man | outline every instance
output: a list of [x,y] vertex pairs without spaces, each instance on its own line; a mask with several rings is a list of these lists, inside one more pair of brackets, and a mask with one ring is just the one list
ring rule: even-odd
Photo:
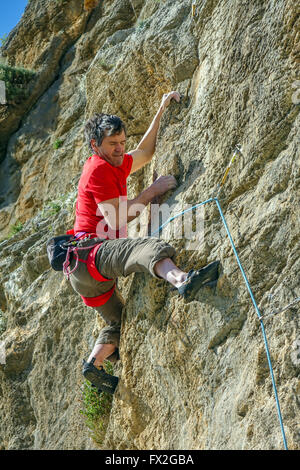
[[78,187],[78,196],[76,204],[76,217],[74,232],[80,241],[78,247],[81,258],[70,263],[72,271],[69,277],[74,290],[80,294],[84,302],[97,310],[108,325],[102,329],[87,362],[84,361],[83,374],[89,380],[100,390],[113,393],[119,379],[106,373],[103,368],[103,362],[106,358],[114,362],[118,357],[118,350],[120,333],[121,315],[124,302],[116,286],[115,279],[138,272],[145,272],[159,279],[164,279],[174,286],[183,297],[189,296],[203,285],[217,279],[219,262],[214,262],[198,271],[191,270],[188,274],[176,266],[172,260],[176,250],[163,240],[152,237],[132,239],[127,238],[126,224],[139,215],[134,209],[138,206],[139,212],[156,197],[176,187],[177,183],[172,175],[161,176],[133,200],[127,200],[126,178],[150,162],[155,150],[160,120],[163,113],[173,98],[177,103],[181,100],[179,93],[174,91],[163,96],[160,107],[148,130],[135,150],[125,154],[126,130],[124,123],[116,116],[104,114],[96,114],[85,125],[85,136],[93,154],[85,163]]

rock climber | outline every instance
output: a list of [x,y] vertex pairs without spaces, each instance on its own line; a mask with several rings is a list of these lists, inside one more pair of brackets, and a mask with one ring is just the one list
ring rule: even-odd
[[[136,148],[125,154],[126,136],[126,126],[118,116],[106,114],[96,114],[85,124],[85,136],[90,149],[94,153],[85,162],[78,186],[78,194],[76,204],[76,216],[74,228],[71,233],[77,237],[79,261],[75,270],[76,258],[71,261],[69,279],[74,290],[80,294],[85,304],[96,309],[107,324],[101,331],[88,360],[83,362],[83,375],[100,391],[114,393],[119,378],[105,372],[103,365],[105,359],[115,362],[119,358],[118,351],[122,310],[124,306],[124,301],[116,285],[116,279],[140,272],[147,273],[159,279],[164,279],[176,288],[182,297],[189,298],[204,284],[217,280],[218,276],[219,261],[213,262],[199,270],[191,270],[187,273],[176,266],[172,259],[176,250],[165,241],[154,237],[127,238],[127,223],[139,215],[142,209],[155,198],[176,187],[176,179],[171,175],[160,176],[134,199],[127,200],[127,177],[148,164],[154,155],[158,130],[162,115],[172,100],[179,103],[181,98],[179,92],[173,91],[163,95],[160,106],[149,128]],[[134,207],[139,207],[139,212],[133,211]]]

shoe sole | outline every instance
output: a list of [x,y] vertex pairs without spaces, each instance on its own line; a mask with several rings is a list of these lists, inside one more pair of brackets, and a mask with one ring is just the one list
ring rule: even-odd
[[84,377],[88,380],[96,387],[107,393],[114,394],[114,392],[118,383],[118,378],[113,376],[105,377],[102,378],[96,373],[91,370],[84,370],[83,373]]
[[199,274],[194,276],[189,284],[187,284],[183,287],[186,289],[178,289],[179,293],[185,298],[189,296],[196,290],[200,289],[200,288],[210,284],[217,280],[219,276],[218,272],[220,263],[220,261],[215,261],[203,268],[198,271]]

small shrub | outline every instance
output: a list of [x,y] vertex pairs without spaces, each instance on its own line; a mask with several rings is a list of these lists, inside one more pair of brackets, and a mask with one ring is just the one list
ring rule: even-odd
[[45,210],[46,210],[48,215],[51,216],[56,214],[61,211],[61,207],[60,203],[56,202],[49,202],[46,207]]
[[101,68],[103,68],[103,70],[108,71],[112,69],[113,67],[113,65],[108,64],[104,59],[100,59],[98,62]]
[[[112,406],[113,396],[107,393],[103,392],[99,394],[97,390],[89,381],[85,381],[83,385],[83,400],[82,398],[83,408],[80,412],[85,418],[85,424],[91,431],[91,438],[100,448],[104,440]],[[106,360],[105,366],[106,372],[113,374],[113,369],[110,362]]]
[[0,43],[1,43],[0,47],[3,47],[5,44],[7,40],[8,36],[9,35],[5,34],[1,37],[0,38]]
[[139,21],[137,25],[137,29],[141,29],[140,30],[145,28],[146,24],[146,21],[142,20],[140,21]]
[[6,94],[8,103],[13,101],[14,102],[20,102],[28,97],[28,86],[31,80],[32,80],[36,73],[32,70],[28,70],[22,67],[13,67],[0,63],[0,80],[5,81]]
[[53,144],[53,148],[56,149],[60,148],[62,145],[63,143],[64,142],[59,139],[56,139],[54,143]]
[[13,225],[11,226],[8,237],[10,238],[12,237],[20,231],[22,230],[23,226],[23,224],[19,221],[18,221]]
[[7,319],[4,315],[3,311],[0,308],[0,336],[4,333],[7,327]]
[[49,201],[45,204],[41,212],[41,218],[44,219],[57,214],[62,210],[60,209],[66,209],[67,211],[71,211],[73,207],[74,203],[76,199],[77,192],[76,190],[65,194],[63,194],[55,199],[56,200]]

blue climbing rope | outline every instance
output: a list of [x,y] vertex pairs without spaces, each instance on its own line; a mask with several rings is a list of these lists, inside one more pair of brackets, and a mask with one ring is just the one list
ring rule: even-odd
[[156,230],[153,232],[151,232],[151,236],[153,236],[157,233],[166,225],[175,219],[183,214],[192,210],[207,203],[211,202],[215,199],[213,198],[211,198],[203,202],[197,204],[181,212],[170,218],[164,223]]
[[288,450],[284,427],[281,413],[279,400],[271,360],[268,344],[263,321],[258,307],[251,289],[250,285],[243,268],[233,241],[227,224],[219,202],[218,198],[214,198],[216,203],[223,223],[230,241],[233,250],[238,264],[244,279],[251,298],[253,304],[257,314],[260,321],[265,347],[271,377],[275,398],[278,416],[282,434],[284,446],[285,450]]
[[[253,304],[257,314],[260,321],[263,338],[270,372],[274,393],[279,421],[283,439],[284,446],[285,450],[289,450],[288,449],[282,417],[281,413],[279,400],[274,375],[270,354],[266,335],[263,320],[256,302],[251,288],[240,260],[232,238],[226,221],[218,199],[217,197],[212,197],[203,202],[197,204],[181,212],[170,218],[159,227],[156,231],[151,234],[154,235],[158,232],[165,226],[176,218],[187,212],[192,210],[198,207],[203,205],[214,201],[217,206],[223,223],[232,247],[235,256],[245,282]],[[226,178],[228,170],[224,177]]]

